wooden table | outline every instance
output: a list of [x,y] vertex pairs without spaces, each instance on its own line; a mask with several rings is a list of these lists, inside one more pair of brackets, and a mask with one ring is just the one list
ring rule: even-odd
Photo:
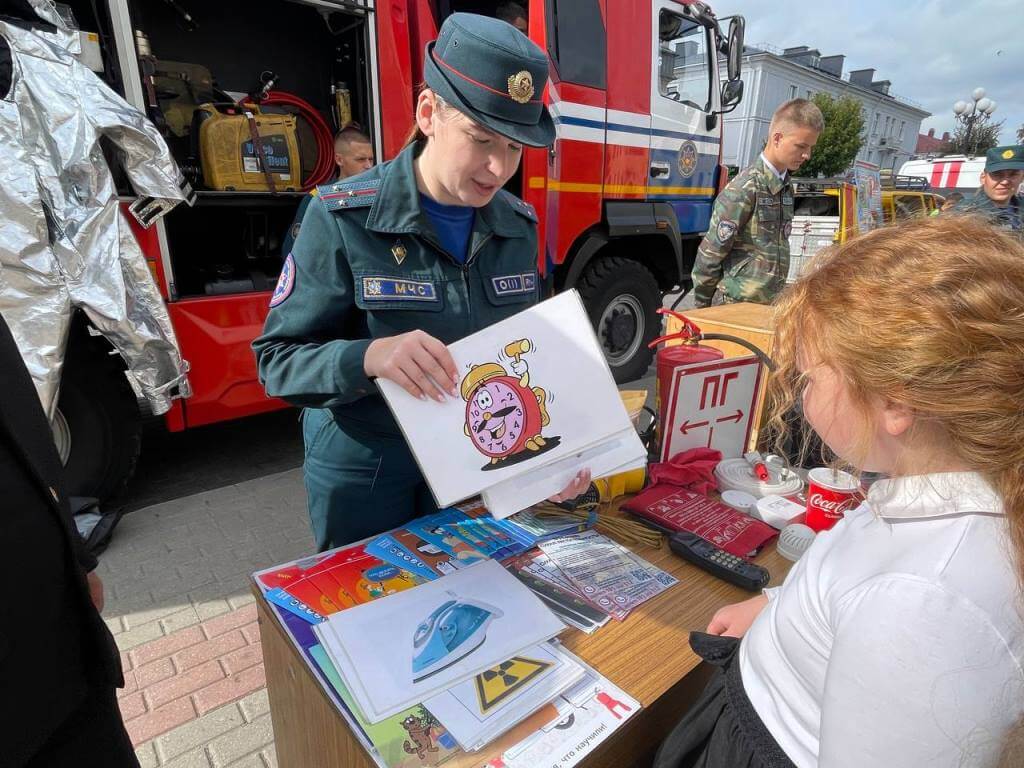
[[[703,688],[711,670],[688,648],[689,631],[704,629],[715,611],[724,604],[746,599],[750,594],[714,578],[672,554],[665,542],[660,549],[636,546],[634,550],[650,562],[677,577],[680,583],[634,610],[624,622],[611,621],[590,636],[572,628],[560,636],[563,644],[640,702],[643,708],[581,764],[589,768],[623,768],[649,766],[660,741]],[[267,683],[278,761],[281,768],[371,768],[375,766],[321,687],[282,628],[279,621],[255,586]],[[514,730],[485,749],[471,754],[461,754],[444,763],[444,768],[478,768],[529,734]],[[791,564],[777,553],[773,542],[755,561],[769,569],[773,585],[781,582]]]

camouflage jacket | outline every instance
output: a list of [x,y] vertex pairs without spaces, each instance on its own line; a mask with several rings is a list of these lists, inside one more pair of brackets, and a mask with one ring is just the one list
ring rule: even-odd
[[762,157],[731,180],[716,200],[708,230],[700,245],[692,275],[696,307],[709,306],[717,290],[723,302],[744,301],[769,304],[785,285],[789,264],[789,238],[793,215],[793,189],[788,179],[780,180]]
[[1021,209],[1021,198],[1017,195],[1012,196],[1006,206],[997,206],[980,188],[973,196],[964,198],[953,206],[947,213],[960,214],[976,214],[987,217],[994,225],[1003,227],[1013,232],[1018,236],[1024,238],[1024,214]]

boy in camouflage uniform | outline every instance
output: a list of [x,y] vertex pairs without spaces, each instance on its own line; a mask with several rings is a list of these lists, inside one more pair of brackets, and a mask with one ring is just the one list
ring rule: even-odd
[[789,238],[793,214],[793,192],[788,173],[797,170],[809,157],[824,126],[821,112],[814,103],[804,99],[793,99],[782,104],[773,115],[765,148],[758,160],[731,180],[716,200],[708,231],[700,245],[692,274],[695,306],[699,308],[715,304],[739,302],[771,303],[785,285],[789,264]]

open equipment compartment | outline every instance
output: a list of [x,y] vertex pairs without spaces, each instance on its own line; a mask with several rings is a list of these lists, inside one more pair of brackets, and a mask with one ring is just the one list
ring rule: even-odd
[[[316,165],[331,168],[321,182],[334,178],[333,145],[324,143],[340,129],[339,120],[353,120],[372,136],[373,111],[368,90],[367,39],[371,14],[348,0],[270,0],[259,3],[231,0],[200,4],[191,0],[129,0],[131,20],[144,81],[156,69],[157,75],[146,89],[149,115],[162,131],[178,163],[199,194],[195,207],[180,206],[166,218],[166,234],[173,275],[173,299],[272,290],[283,262],[281,246]],[[290,104],[262,103],[257,118],[264,157],[289,159],[289,174],[278,175],[271,193],[245,114],[231,103],[258,92],[271,79],[270,91],[290,94],[309,104],[324,123],[319,145],[312,126]],[[200,143],[199,123],[210,116],[234,120],[228,127],[238,140]],[[215,160],[218,167],[237,166],[241,183],[211,183],[207,173]],[[223,105],[195,114],[197,103]],[[301,175],[290,171],[297,156]],[[240,154],[225,158],[225,147]],[[344,87],[348,99],[335,96]]]

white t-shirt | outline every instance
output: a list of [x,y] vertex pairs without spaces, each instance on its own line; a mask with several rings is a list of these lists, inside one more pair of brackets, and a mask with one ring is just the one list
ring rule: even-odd
[[799,768],[866,768],[870,766],[953,768],[995,765],[1005,733],[1024,713],[1024,605],[1016,579],[1001,500],[978,473],[942,473],[876,482],[862,505],[814,541],[780,587],[769,591],[769,602],[743,639],[739,656],[744,687],[758,715],[788,756]]

